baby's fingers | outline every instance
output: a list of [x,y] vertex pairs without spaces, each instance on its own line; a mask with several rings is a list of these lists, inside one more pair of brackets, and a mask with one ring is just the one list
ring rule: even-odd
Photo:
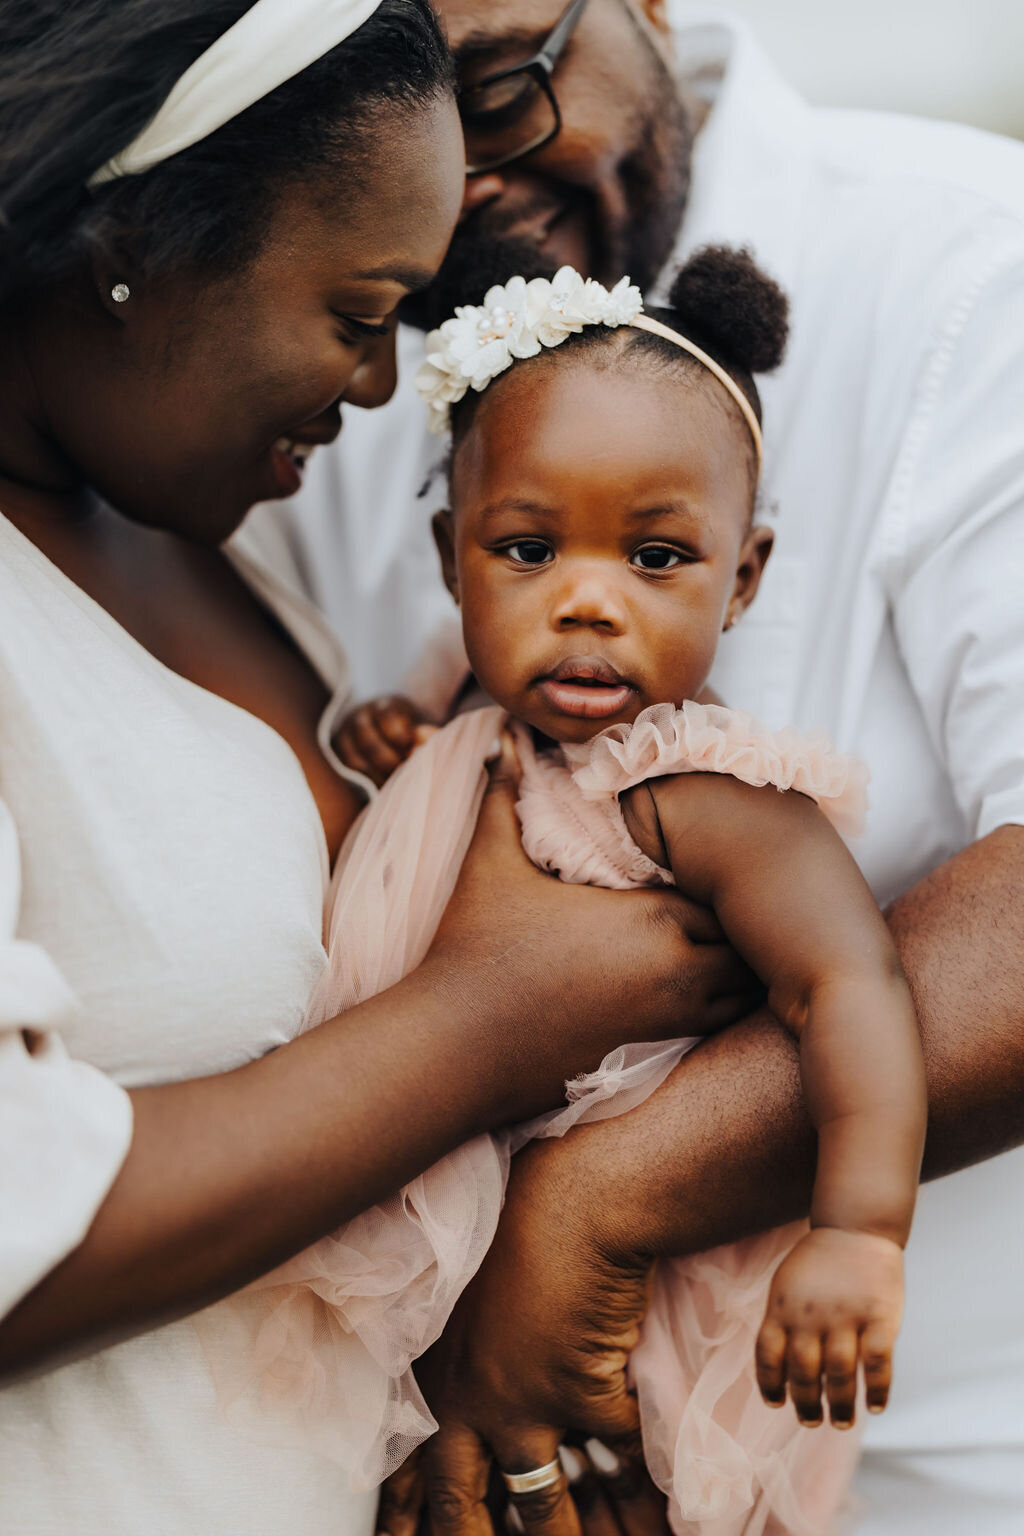
[[881,1413],[887,1405],[891,1383],[892,1366],[893,1334],[888,1326],[877,1322],[866,1327],[861,1336],[860,1351],[865,1376],[867,1408],[871,1413]]
[[825,1340],[824,1365],[826,1391],[832,1424],[838,1428],[850,1428],[854,1422],[857,1381],[858,1339],[854,1327],[833,1328]]
[[788,1378],[790,1394],[800,1422],[808,1427],[816,1427],[822,1423],[821,1379],[822,1353],[820,1335],[811,1332],[794,1330],[789,1337],[786,1355],[786,1373]]
[[785,1364],[787,1344],[787,1332],[775,1319],[767,1318],[763,1324],[758,1336],[755,1353],[757,1382],[765,1402],[774,1407],[784,1406],[786,1399],[786,1377]]

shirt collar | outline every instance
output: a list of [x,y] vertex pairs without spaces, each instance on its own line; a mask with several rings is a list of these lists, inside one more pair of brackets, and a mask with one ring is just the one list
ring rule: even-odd
[[665,281],[693,250],[710,243],[749,246],[784,288],[791,288],[798,268],[816,132],[814,110],[784,81],[741,21],[717,7],[670,0],[669,10],[680,78],[701,94],[713,89],[713,104],[695,144],[690,197],[675,250],[655,295],[663,298]]

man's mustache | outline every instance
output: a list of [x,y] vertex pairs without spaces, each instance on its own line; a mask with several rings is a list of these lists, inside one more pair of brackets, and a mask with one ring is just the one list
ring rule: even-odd
[[399,313],[403,322],[425,331],[433,330],[453,315],[457,305],[480,304],[491,287],[504,284],[517,273],[528,280],[537,277],[553,278],[557,266],[532,241],[496,235],[477,229],[468,221],[456,231],[439,274],[429,286],[403,301]]

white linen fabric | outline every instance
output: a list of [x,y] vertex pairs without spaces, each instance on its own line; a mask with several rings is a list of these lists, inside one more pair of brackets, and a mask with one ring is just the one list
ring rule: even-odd
[[[872,779],[868,835],[853,847],[880,901],[887,900],[975,838],[1024,815],[1024,146],[963,128],[867,113],[813,110],[784,84],[742,27],[709,10],[670,2],[683,73],[714,90],[714,106],[698,142],[693,189],[675,260],[711,240],[748,246],[793,299],[792,347],[780,372],[763,383],[765,442],[764,512],[776,522],[777,544],[755,605],[723,643],[713,681],[726,700],[776,725],[823,726],[840,748],[869,762]],[[860,1488],[866,1504],[856,1536],[961,1536],[965,1530],[1019,1536],[1024,1505],[1024,1152],[1016,1152],[924,1189],[908,1255],[909,1291],[892,1408],[869,1426]],[[409,332],[401,340],[397,397],[380,412],[348,412],[339,451],[314,457],[305,489],[291,506],[260,512],[263,547],[324,608],[349,650],[361,696],[394,689],[437,625],[452,616],[430,540],[430,513],[443,502],[443,483],[416,497],[439,457],[413,386],[423,339]]]
[[380,0],[258,0],[190,66],[177,82],[155,116],[133,142],[93,174],[88,183],[92,188],[124,176],[139,174],[204,139],[259,100],[300,73],[356,31],[379,8]]
[[[81,1240],[126,1155],[132,1124],[127,1088],[227,1071],[293,1037],[326,961],[321,939],[328,856],[318,811],[292,748],[264,722],[165,668],[0,515],[0,1313],[7,1310]],[[0,1392],[0,1526],[21,1536],[135,1536],[143,1529],[184,1536],[200,1531],[249,1536],[367,1536],[372,1529],[373,1498],[351,1496],[339,1471],[323,1459],[255,1446],[223,1425],[193,1324],[185,1320]],[[324,740],[349,696],[348,673],[337,643],[309,607],[286,594],[239,549],[237,566],[304,648],[334,694],[320,731]]]

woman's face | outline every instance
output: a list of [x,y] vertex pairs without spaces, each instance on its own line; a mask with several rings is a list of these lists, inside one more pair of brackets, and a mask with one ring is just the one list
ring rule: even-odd
[[749,527],[749,448],[739,416],[702,381],[553,358],[538,364],[520,364],[490,389],[457,452],[453,475],[453,510],[438,523],[438,539],[452,591],[460,604],[467,650],[474,673],[494,700],[553,740],[577,743],[658,703],[697,697],[707,680],[722,629],[752,601],[772,541],[769,530]]
[[[220,542],[235,529],[255,502],[293,494],[301,483],[303,453],[333,440],[340,430],[342,401],[371,408],[387,401],[395,385],[394,310],[406,293],[430,280],[443,258],[458,212],[464,171],[461,133],[454,104],[444,101],[413,109],[391,109],[359,164],[358,175],[343,171],[334,186],[325,172],[313,184],[292,186],[280,197],[264,247],[246,269],[214,281],[182,276],[153,289],[136,284],[127,303],[97,312],[85,346],[64,342],[60,365],[47,391],[48,424],[70,465],[112,505],[135,520],[205,542]],[[59,315],[53,315],[50,338],[60,353]]]

